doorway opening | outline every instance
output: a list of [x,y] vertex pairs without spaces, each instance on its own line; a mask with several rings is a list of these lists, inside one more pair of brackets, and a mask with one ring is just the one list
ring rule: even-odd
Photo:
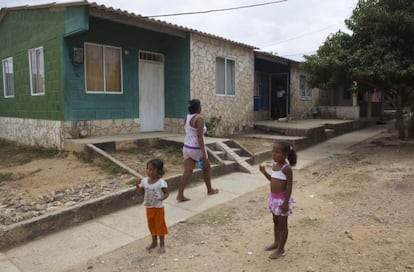
[[289,114],[289,82],[288,77],[289,79],[289,73],[277,73],[275,74],[271,74],[270,79],[270,100],[269,98],[270,104],[270,119],[276,120],[280,118],[286,118]]

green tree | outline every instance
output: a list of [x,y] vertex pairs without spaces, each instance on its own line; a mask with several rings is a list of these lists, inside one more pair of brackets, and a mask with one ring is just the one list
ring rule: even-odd
[[349,64],[350,64],[349,59],[351,47],[350,45],[351,37],[349,34],[339,31],[329,36],[324,43],[319,48],[316,55],[305,56],[306,61],[304,64],[305,69],[309,72],[309,83],[311,86],[326,89],[334,89],[342,85],[348,85],[352,78],[349,73],[350,69]]
[[[360,0],[349,19],[345,21],[352,34],[347,35],[339,32],[328,38],[315,55],[306,57],[305,67],[314,78],[310,83],[318,83],[314,86],[322,86],[321,82],[332,84],[337,88],[341,83],[349,84],[353,81],[357,81],[359,86],[367,90],[375,88],[381,89],[396,108],[396,125],[398,129],[400,139],[405,138],[406,129],[403,120],[403,109],[409,101],[409,97],[414,89],[414,0]],[[341,64],[342,79],[336,79],[337,63]],[[335,46],[331,46],[333,38],[340,40]],[[325,61],[329,55],[331,66],[327,67]],[[328,71],[328,75],[319,76],[320,71]]]

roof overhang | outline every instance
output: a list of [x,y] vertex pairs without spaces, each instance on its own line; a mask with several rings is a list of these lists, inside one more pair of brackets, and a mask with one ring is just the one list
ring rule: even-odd
[[268,52],[263,51],[259,51],[255,50],[255,57],[258,59],[264,60],[266,61],[273,62],[286,65],[297,64],[297,65],[301,63],[297,61],[281,57]]
[[67,7],[82,6],[88,6],[89,10],[89,16],[138,27],[181,37],[186,37],[190,34],[193,33],[215,39],[224,41],[235,45],[253,50],[258,48],[253,46],[231,40],[218,36],[203,32],[193,29],[158,20],[113,8],[103,5],[99,5],[96,3],[90,3],[87,1],[75,1],[77,2],[56,3],[52,3],[40,5],[35,5],[31,6],[27,5],[14,7],[8,7],[0,9],[0,23],[5,16],[11,11],[43,9],[63,9]]

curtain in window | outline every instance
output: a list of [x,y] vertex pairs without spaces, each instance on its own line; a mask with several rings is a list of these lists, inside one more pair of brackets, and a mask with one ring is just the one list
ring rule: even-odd
[[216,94],[225,94],[225,59],[223,58],[217,58],[216,61]]
[[105,57],[105,75],[106,91],[111,92],[121,92],[121,69],[120,50],[117,48],[104,47]]
[[230,95],[234,95],[235,93],[235,62],[232,60],[226,60],[226,94]]
[[4,94],[6,97],[13,96],[14,96],[14,82],[13,67],[13,63],[12,58],[10,58],[3,61],[3,70],[4,90]]
[[235,61],[230,59],[217,57],[219,58],[216,58],[216,94],[229,95],[234,95],[235,93]]
[[91,45],[89,44],[85,46],[85,53],[86,59],[85,63],[86,67],[86,83],[87,91],[97,91],[101,92],[104,91],[103,70],[103,47],[101,46]]
[[44,71],[44,67],[43,48],[38,48],[29,51],[30,63],[31,71],[31,80],[32,86],[31,84],[33,94],[44,93],[45,89]]

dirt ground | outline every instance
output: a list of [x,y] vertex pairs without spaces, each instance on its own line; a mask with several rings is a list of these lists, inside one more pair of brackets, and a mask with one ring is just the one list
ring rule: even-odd
[[414,271],[414,144],[396,140],[394,134],[386,133],[355,146],[351,155],[339,155],[319,161],[303,169],[294,171],[294,186],[293,195],[295,199],[294,213],[289,219],[289,236],[286,247],[286,255],[276,260],[270,260],[264,248],[273,241],[273,226],[270,213],[266,209],[266,202],[269,191],[268,186],[264,186],[235,200],[206,211],[170,228],[170,233],[166,238],[167,253],[161,255],[155,252],[148,253],[144,248],[150,243],[150,236],[119,249],[74,267],[71,271],[229,271],[408,271]]
[[[149,253],[144,249],[150,242],[149,236],[112,252],[73,267],[70,271],[199,271],[365,271],[414,271],[414,143],[396,141],[394,133],[384,133],[354,147],[351,154],[339,155],[319,161],[303,169],[294,171],[294,185],[293,194],[295,201],[294,214],[289,217],[289,236],[286,246],[286,255],[277,260],[270,260],[264,248],[273,241],[273,224],[266,205],[269,188],[265,186],[225,204],[215,207],[170,228],[170,232],[166,239],[167,253],[160,255],[155,252]],[[14,159],[10,155],[0,159],[0,198],[11,190],[18,190],[22,198],[32,197],[32,201],[37,201],[48,192],[56,192],[73,187],[88,185],[103,194],[120,187],[131,186],[129,174],[108,171],[108,166],[99,167],[97,163],[86,163],[72,154],[48,154],[43,158]],[[181,170],[181,153],[174,150],[165,153],[165,148],[157,151],[117,153],[117,157],[136,169],[143,167],[148,159],[158,153],[166,159],[167,176]],[[259,142],[255,139],[241,143],[255,153],[268,146],[268,142]],[[1,211],[12,209],[13,193],[0,200]],[[6,166],[4,158],[9,160]],[[106,188],[108,184],[115,188]]]
[[[99,157],[91,156],[85,153],[58,153],[52,150],[40,150],[14,145],[8,142],[0,142],[0,225],[8,225],[74,205],[80,202],[110,194],[125,188],[129,188],[135,184],[136,178],[119,167]],[[125,148],[111,155],[143,175],[146,174],[146,162],[155,157],[162,157],[165,163],[166,178],[182,173],[182,166],[176,162],[182,160],[181,151],[176,147],[168,147],[159,145],[147,145]]]

